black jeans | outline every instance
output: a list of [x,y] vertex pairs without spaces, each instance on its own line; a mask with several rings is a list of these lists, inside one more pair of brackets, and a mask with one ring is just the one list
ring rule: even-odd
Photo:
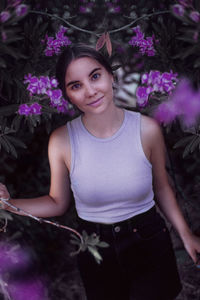
[[94,232],[99,235],[101,240],[109,243],[110,247],[106,248],[99,248],[101,254],[103,258],[103,261],[99,266],[91,255],[87,250],[78,255],[78,264],[80,272],[85,288],[88,300],[172,300],[177,296],[182,287],[180,281],[171,240],[169,233],[164,220],[157,211],[155,206],[148,211],[125,221],[113,224],[103,224],[90,222],[79,219],[79,231],[86,230],[89,234]]

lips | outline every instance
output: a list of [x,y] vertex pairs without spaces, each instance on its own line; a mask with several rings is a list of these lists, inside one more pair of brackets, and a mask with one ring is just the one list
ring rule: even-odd
[[101,103],[101,102],[103,98],[103,95],[102,97],[88,104],[88,105],[92,106],[96,106]]

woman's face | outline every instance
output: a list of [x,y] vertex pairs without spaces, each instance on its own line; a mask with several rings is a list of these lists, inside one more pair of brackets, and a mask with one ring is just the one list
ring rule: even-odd
[[66,93],[71,103],[76,105],[80,110],[86,114],[97,114],[104,111],[109,105],[113,105],[113,88],[112,90],[113,77],[99,62],[94,59],[88,57],[84,57],[73,60],[69,65],[65,77],[65,81]]

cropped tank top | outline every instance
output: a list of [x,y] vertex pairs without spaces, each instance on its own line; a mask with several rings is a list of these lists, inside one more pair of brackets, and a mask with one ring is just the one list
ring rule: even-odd
[[115,134],[107,138],[98,138],[91,134],[85,127],[80,116],[73,120],[67,123],[67,126],[70,140],[71,154],[71,165],[70,174],[71,188],[74,196],[76,209],[79,217],[85,220],[102,223],[112,223],[119,222],[146,211],[153,207],[155,203],[153,197],[154,197],[152,185],[152,168],[151,164],[145,155],[142,147],[140,133],[140,121],[141,117],[140,113],[129,111],[124,109],[124,119],[122,125]]

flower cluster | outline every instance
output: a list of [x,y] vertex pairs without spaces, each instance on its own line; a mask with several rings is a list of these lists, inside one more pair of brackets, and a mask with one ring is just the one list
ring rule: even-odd
[[171,94],[172,91],[175,87],[176,82],[178,81],[177,78],[177,74],[172,72],[173,71],[168,72],[160,73],[160,71],[151,71],[148,73],[144,73],[141,78],[141,83],[146,86],[139,86],[136,91],[137,102],[140,107],[143,107],[147,105],[148,99],[150,94],[154,92],[166,93]]
[[[24,84],[28,84],[27,89],[30,93],[31,97],[33,94],[38,95],[47,95],[50,100],[50,105],[55,108],[60,112],[66,113],[68,110],[68,102],[63,98],[61,90],[57,88],[58,84],[57,80],[53,77],[51,78],[47,76],[39,76],[41,77],[32,76],[32,74],[29,74],[25,76]],[[34,103],[30,107],[26,104],[22,104],[20,107],[19,114],[27,115],[34,114],[40,114],[40,110],[41,108],[39,104]]]
[[176,117],[180,117],[186,126],[190,126],[195,124],[197,118],[200,114],[200,90],[194,90],[190,81],[186,79],[182,79],[179,83],[176,88],[167,101],[160,104],[157,108],[155,112],[155,118],[161,123],[167,124],[172,122]]
[[8,1],[8,5],[6,9],[0,13],[0,23],[4,23],[10,19],[12,15],[13,16],[18,17],[22,17],[26,15],[28,11],[28,6],[24,4],[20,4],[21,2],[21,0],[11,0],[13,1]]
[[61,25],[58,32],[56,34],[56,38],[52,37],[48,37],[48,35],[46,35],[45,40],[42,40],[43,44],[46,41],[47,46],[46,47],[45,51],[44,51],[46,56],[53,56],[54,54],[58,55],[59,54],[61,50],[60,48],[64,46],[67,46],[71,44],[71,42],[68,37],[64,36],[64,35],[67,30],[67,28]]
[[147,56],[153,56],[155,55],[154,42],[155,39],[154,36],[150,37],[144,37],[144,33],[141,30],[140,26],[136,26],[138,27],[134,27],[133,30],[136,34],[136,36],[133,36],[129,42],[130,45],[134,46],[139,47],[139,50],[142,55],[147,54]]
[[199,23],[200,21],[200,13],[196,10],[194,8],[191,0],[179,0],[179,4],[175,4],[171,6],[172,11],[175,16],[179,18],[184,18],[184,20],[187,20],[187,17],[191,22],[191,20],[196,23]]
[[42,106],[36,102],[30,105],[25,104],[21,104],[19,107],[18,112],[20,115],[27,115],[25,116],[32,115],[39,115],[41,114],[41,110]]

